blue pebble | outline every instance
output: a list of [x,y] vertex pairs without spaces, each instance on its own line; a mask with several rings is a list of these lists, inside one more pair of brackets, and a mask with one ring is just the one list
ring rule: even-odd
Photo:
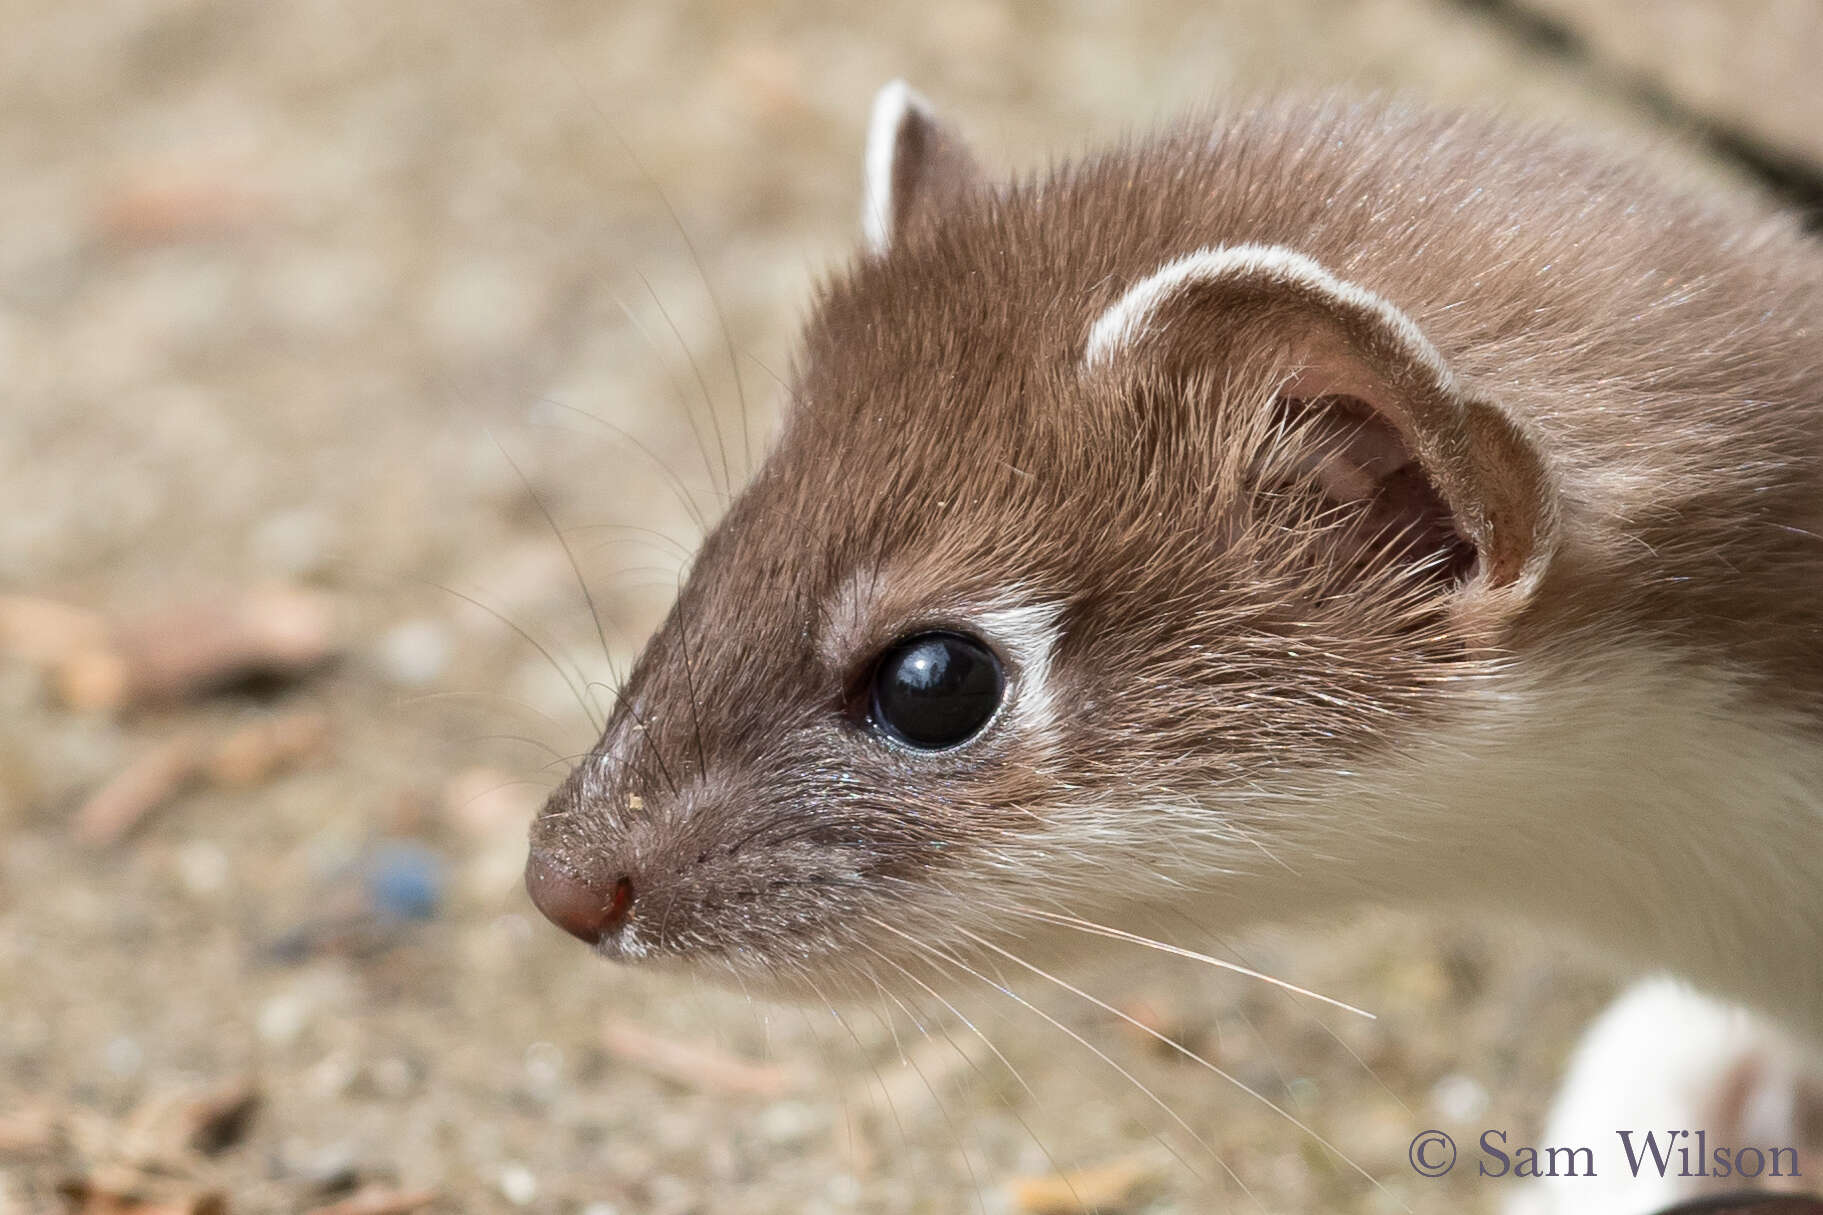
[[443,891],[446,867],[440,857],[424,847],[407,843],[391,843],[375,848],[366,867],[367,893],[375,912],[383,916],[407,920],[432,919],[437,914]]

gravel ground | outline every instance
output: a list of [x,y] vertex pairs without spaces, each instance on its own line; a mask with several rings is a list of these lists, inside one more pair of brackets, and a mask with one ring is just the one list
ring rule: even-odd
[[[1024,167],[1215,95],[1331,81],[1666,135],[1606,74],[1516,36],[1501,7],[1400,0],[1057,5],[934,0],[919,4],[551,3],[161,0],[19,1],[0,56],[0,591],[72,607],[0,627],[0,1211],[293,1212],[392,1190],[440,1212],[945,1212],[1049,1209],[1039,1177],[1075,1168],[1111,1211],[1462,1212],[1498,1199],[1486,1181],[1415,1177],[1405,1146],[1426,1127],[1534,1129],[1570,1036],[1610,989],[1587,963],[1507,927],[1375,919],[1227,942],[1257,965],[1377,1011],[1370,1023],[1175,962],[1111,952],[1076,977],[1188,1042],[1357,1161],[1372,1184],[1258,1101],[1084,1002],[1030,993],[1081,1044],[1026,1009],[976,998],[970,1026],[936,1009],[795,1010],[600,964],[537,918],[517,886],[525,822],[591,727],[542,645],[596,680],[609,669],[550,519],[576,547],[619,661],[663,611],[694,529],[661,468],[715,501],[688,417],[765,435],[810,283],[851,248],[865,107],[876,85],[902,73],[950,108],[991,160]],[[72,647],[115,653],[92,612],[124,629],[270,585],[321,612],[333,663],[204,695],[151,703],[69,664]],[[108,841],[81,817],[93,792],[161,746],[209,751],[206,770]],[[327,731],[299,753],[235,768],[220,740],[277,719]],[[1672,148],[1694,174],[1728,175],[1691,141]],[[104,1205],[129,1190],[152,1206]]]

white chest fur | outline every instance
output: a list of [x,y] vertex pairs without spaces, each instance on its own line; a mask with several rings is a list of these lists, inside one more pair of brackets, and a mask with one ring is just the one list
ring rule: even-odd
[[1338,775],[1324,794],[1351,807],[1346,820],[1366,846],[1353,877],[1383,896],[1425,902],[1464,901],[1530,917],[1610,948],[1632,964],[1666,968],[1724,996],[1754,1007],[1823,1044],[1823,749],[1817,734],[1746,699],[1735,680],[1681,666],[1675,657],[1639,650],[1545,674],[1514,672],[1461,720],[1365,771]]

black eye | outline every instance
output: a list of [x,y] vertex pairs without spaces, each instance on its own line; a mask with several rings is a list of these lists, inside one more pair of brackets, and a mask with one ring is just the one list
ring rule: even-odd
[[991,719],[1003,696],[1004,680],[1000,663],[991,651],[974,639],[954,633],[934,632],[905,637],[882,656],[873,678],[871,718],[878,727],[900,741],[921,750],[937,750],[955,746],[974,736]]

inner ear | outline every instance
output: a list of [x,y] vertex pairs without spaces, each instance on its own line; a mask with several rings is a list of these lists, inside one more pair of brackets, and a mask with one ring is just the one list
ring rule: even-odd
[[1294,436],[1291,465],[1334,505],[1346,509],[1345,537],[1361,561],[1389,560],[1410,564],[1431,581],[1456,584],[1469,578],[1478,566],[1476,542],[1461,529],[1455,510],[1428,470],[1420,452],[1414,422],[1394,381],[1376,370],[1322,319],[1306,315],[1283,321],[1292,332],[1295,371],[1280,385],[1275,404],[1280,432]]
[[1377,406],[1360,397],[1341,393],[1315,396],[1281,395],[1277,401],[1278,431],[1295,437],[1295,445],[1285,471],[1315,487],[1346,519],[1342,535],[1361,561],[1388,559],[1415,564],[1431,580],[1450,583],[1466,580],[1476,568],[1477,552],[1474,542],[1460,531],[1450,506],[1433,482],[1407,439]]

